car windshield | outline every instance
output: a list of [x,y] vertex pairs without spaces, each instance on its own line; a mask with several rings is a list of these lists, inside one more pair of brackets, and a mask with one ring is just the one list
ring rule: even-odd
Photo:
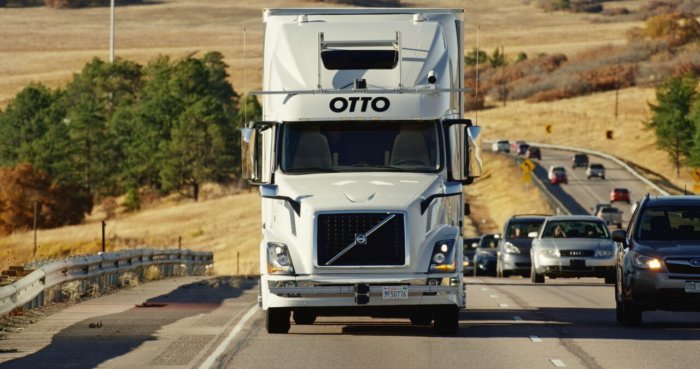
[[641,216],[638,228],[638,232],[637,236],[639,240],[659,241],[682,240],[700,240],[700,208],[680,207],[674,208],[653,208],[645,209]]
[[602,222],[591,220],[567,220],[565,221],[551,221],[546,224],[542,234],[542,238],[590,238],[603,239],[610,238],[607,226]]
[[619,211],[620,210],[616,208],[612,208],[608,207],[609,208],[602,208],[602,213],[618,213]]
[[589,167],[592,169],[603,169],[603,165],[599,164],[593,164]]
[[560,167],[556,167],[552,169],[552,172],[557,174],[561,174],[565,173],[565,169]]
[[540,220],[538,221],[525,221],[511,222],[506,230],[506,234],[510,238],[528,238],[528,234],[531,232],[538,232],[544,220]]
[[496,248],[498,244],[498,239],[496,239],[494,235],[488,235],[482,237],[479,244],[479,248]]
[[437,121],[334,121],[332,122],[303,122],[285,123],[282,136],[280,164],[283,171],[289,173],[380,171],[436,172],[441,166]]

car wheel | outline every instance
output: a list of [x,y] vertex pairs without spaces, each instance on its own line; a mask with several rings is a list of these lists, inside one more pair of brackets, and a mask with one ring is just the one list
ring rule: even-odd
[[454,336],[457,334],[459,326],[459,308],[456,306],[449,306],[444,308],[436,309],[434,317],[434,328],[437,334],[444,336]]
[[274,308],[268,308],[266,315],[266,328],[268,333],[273,334],[285,334],[289,332],[290,326],[290,309]]
[[295,310],[293,314],[293,316],[294,322],[298,325],[311,325],[315,322],[316,318],[316,315],[310,312],[301,310]]
[[532,282],[540,284],[540,283],[544,283],[545,279],[544,275],[536,273],[534,262],[531,267],[530,276]]
[[[630,327],[631,326],[637,326],[641,324],[642,320],[642,309],[630,301],[625,301],[625,294],[623,289],[623,293],[621,293],[621,301],[617,301],[617,292],[616,295],[616,316],[617,320],[621,325]],[[616,293],[618,289],[618,283],[616,283]]]
[[604,283],[607,284],[615,284],[616,282],[616,276],[614,275],[609,275],[604,278]]
[[604,180],[605,180],[605,176],[601,176],[601,179]]
[[618,229],[621,229],[622,227],[622,223],[618,223],[617,225]]

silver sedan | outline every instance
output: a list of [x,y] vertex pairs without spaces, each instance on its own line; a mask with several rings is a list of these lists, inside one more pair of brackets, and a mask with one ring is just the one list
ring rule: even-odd
[[544,283],[545,276],[554,277],[600,277],[605,278],[605,282],[611,284],[615,283],[615,259],[617,250],[607,226],[604,221],[593,216],[553,216],[547,218],[533,241],[531,251],[532,264],[531,269],[531,278],[534,283]]

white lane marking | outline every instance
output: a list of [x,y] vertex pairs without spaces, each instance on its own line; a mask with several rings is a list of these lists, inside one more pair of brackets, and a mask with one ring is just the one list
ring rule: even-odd
[[491,298],[498,298],[498,295],[492,294],[488,296]]
[[240,332],[247,321],[256,313],[258,309],[258,305],[254,304],[238,322],[227,336],[216,349],[201,365],[198,369],[210,369],[216,361],[224,352],[224,351],[230,343]]
[[479,290],[484,291],[488,291],[488,288],[483,287]]
[[523,321],[523,318],[519,316],[513,316],[513,320],[518,321]]
[[509,306],[509,305],[505,303],[502,303],[498,305],[501,306],[499,307],[505,308]]
[[528,338],[530,338],[532,342],[538,343],[542,342],[542,339],[535,335],[532,335]]
[[556,367],[566,367],[565,363],[562,360],[558,359],[550,359],[550,362]]

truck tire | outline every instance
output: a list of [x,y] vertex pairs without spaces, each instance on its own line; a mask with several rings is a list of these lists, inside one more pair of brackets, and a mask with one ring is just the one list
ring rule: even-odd
[[419,325],[426,326],[431,324],[433,320],[433,312],[431,311],[421,311],[419,312],[414,313],[410,316],[410,320],[413,325]]
[[435,311],[434,322],[434,328],[437,334],[443,336],[454,336],[457,334],[459,326],[459,308],[456,306],[448,306],[440,308]]
[[290,309],[274,308],[268,308],[266,315],[266,328],[268,333],[273,334],[285,334],[289,332],[290,326]]
[[316,318],[315,314],[311,312],[302,310],[295,310],[293,314],[293,317],[295,324],[300,325],[311,325],[315,322]]

